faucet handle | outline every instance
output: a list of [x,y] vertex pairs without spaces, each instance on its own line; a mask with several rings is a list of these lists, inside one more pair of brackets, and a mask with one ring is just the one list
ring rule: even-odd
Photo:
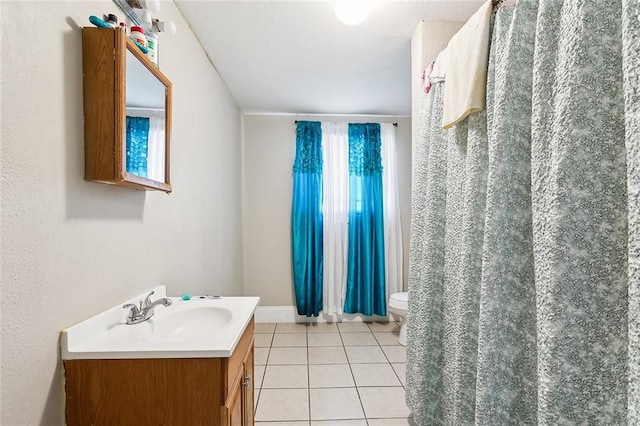
[[150,306],[152,304],[151,299],[151,295],[152,295],[156,292],[153,290],[149,292],[149,293],[144,300],[144,303],[141,304],[141,309],[143,309]]
[[124,306],[123,304],[123,309],[130,309],[127,320],[127,323],[129,323],[140,318],[141,314],[140,313],[140,309],[134,304],[125,304]]

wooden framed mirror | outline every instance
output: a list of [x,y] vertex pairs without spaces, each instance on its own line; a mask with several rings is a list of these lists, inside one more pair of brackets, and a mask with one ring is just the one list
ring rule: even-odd
[[120,29],[84,27],[83,32],[83,72],[85,140],[85,179],[144,190],[156,190],[171,192],[170,173],[171,108],[172,83]]

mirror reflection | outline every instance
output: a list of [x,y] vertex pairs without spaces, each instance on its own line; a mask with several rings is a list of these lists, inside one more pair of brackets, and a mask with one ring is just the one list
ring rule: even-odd
[[166,103],[165,85],[159,80],[127,49],[126,56],[126,125],[124,138],[126,143],[126,172],[132,174],[165,183],[165,164],[166,142],[165,136],[166,122]]

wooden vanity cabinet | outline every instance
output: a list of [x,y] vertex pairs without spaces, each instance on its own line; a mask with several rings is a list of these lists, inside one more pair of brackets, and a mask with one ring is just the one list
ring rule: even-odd
[[65,361],[66,420],[68,426],[83,425],[154,425],[171,425],[254,426],[254,385],[253,380],[254,358],[254,323],[252,319],[246,328],[235,350],[229,358],[192,358],[69,360]]

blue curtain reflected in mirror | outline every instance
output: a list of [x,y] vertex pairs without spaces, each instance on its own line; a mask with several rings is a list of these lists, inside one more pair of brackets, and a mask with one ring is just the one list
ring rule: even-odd
[[149,128],[150,126],[148,117],[136,117],[126,116],[126,172],[143,177],[147,177],[147,164],[149,137]]

